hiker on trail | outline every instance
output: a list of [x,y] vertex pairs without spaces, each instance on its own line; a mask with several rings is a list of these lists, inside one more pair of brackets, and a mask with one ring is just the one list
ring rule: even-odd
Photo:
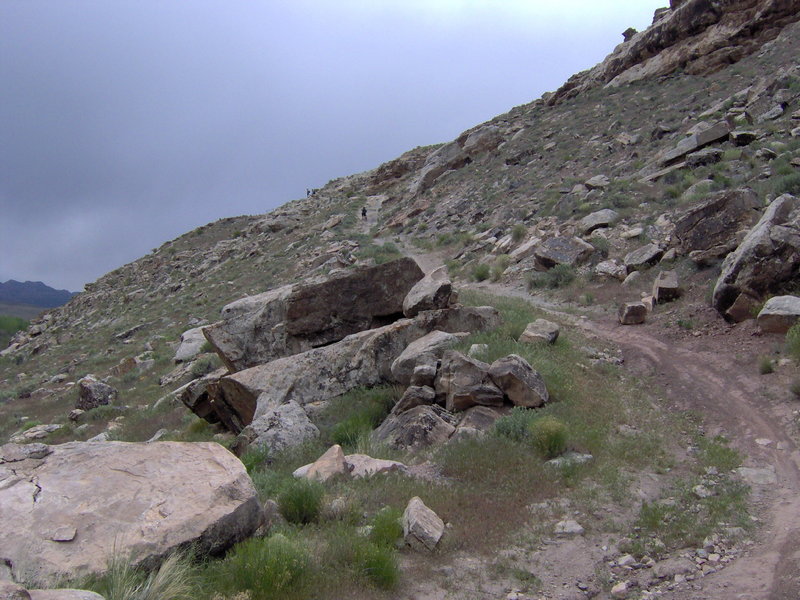
[[367,210],[366,206],[364,206],[361,211],[362,219],[365,220],[367,219]]

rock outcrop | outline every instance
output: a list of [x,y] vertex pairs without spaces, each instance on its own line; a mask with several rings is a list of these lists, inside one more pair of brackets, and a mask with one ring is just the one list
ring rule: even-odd
[[10,565],[14,579],[53,578],[66,572],[74,575],[104,572],[114,552],[129,556],[134,565],[154,567],[172,551],[193,545],[202,553],[219,553],[253,533],[261,523],[262,511],[256,491],[241,462],[223,447],[215,443],[153,442],[149,443],[98,442],[94,443],[73,442],[55,446],[34,445],[24,446],[7,445],[0,447],[0,561]]
[[412,258],[402,258],[391,262],[371,267],[358,268],[320,282],[289,285],[231,303],[223,308],[223,320],[203,329],[204,334],[230,371],[238,371],[338,341],[354,333],[388,324],[402,316],[404,299],[408,293],[425,275]]
[[800,2],[796,0],[728,0],[721,2],[710,0],[686,0],[657,18],[651,27],[635,34],[617,47],[604,61],[593,68],[573,76],[548,100],[548,104],[556,104],[592,88],[609,84],[615,86],[650,77],[663,76],[682,68],[692,74],[708,73],[741,59],[776,37],[783,27],[800,19]]
[[727,319],[738,322],[752,317],[754,309],[767,294],[779,290],[784,283],[800,274],[800,202],[795,196],[783,195],[772,202],[754,228],[749,232],[736,250],[728,255],[723,262],[721,273],[713,290],[712,305]]

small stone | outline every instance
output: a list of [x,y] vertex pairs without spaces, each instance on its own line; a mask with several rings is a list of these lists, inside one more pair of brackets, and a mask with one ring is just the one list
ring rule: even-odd
[[489,349],[488,344],[472,344],[469,349],[467,354],[471,357],[476,358],[480,358],[486,355]]
[[692,488],[692,490],[695,496],[701,499],[705,499],[714,495],[713,492],[703,485],[697,485]]
[[525,330],[521,335],[519,339],[519,343],[532,343],[543,342],[551,344],[555,343],[561,330],[557,324],[545,319],[537,319],[533,322],[528,324]]
[[566,519],[557,523],[554,529],[555,534],[561,536],[570,536],[583,535],[585,530],[578,522],[572,519]]
[[617,598],[625,598],[628,593],[628,582],[623,581],[616,584],[612,587],[610,592],[612,597]]

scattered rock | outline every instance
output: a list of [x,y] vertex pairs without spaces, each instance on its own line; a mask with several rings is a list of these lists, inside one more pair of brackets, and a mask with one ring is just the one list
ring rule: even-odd
[[617,583],[611,588],[610,593],[613,598],[625,598],[628,593],[628,582],[623,581]]
[[451,421],[453,417],[438,405],[418,406],[397,414],[390,414],[384,421],[372,434],[372,439],[379,443],[384,443],[399,449],[415,450],[426,447],[440,445],[446,442],[454,433],[455,427]]
[[325,481],[337,475],[349,475],[350,469],[342,449],[338,444],[332,446],[319,458],[313,463],[297,469],[293,474],[296,478],[305,478],[310,480]]
[[551,344],[555,343],[560,333],[560,328],[556,323],[543,319],[537,319],[533,322],[528,324],[518,340],[521,343],[534,343],[545,342]]
[[400,462],[391,460],[378,459],[362,454],[351,454],[344,457],[350,471],[350,475],[355,478],[360,478],[371,477],[375,475],[393,472],[406,473],[408,469],[406,465]]
[[757,133],[753,131],[737,130],[731,132],[730,137],[731,140],[734,145],[739,147],[748,145],[755,141],[758,137]]
[[265,412],[262,417],[252,423],[248,430],[248,442],[251,443],[255,441],[259,447],[266,449],[273,453],[278,452],[288,447],[301,444],[307,440],[319,438],[319,430],[311,421],[303,408],[296,401],[290,400],[285,403],[277,406]]
[[797,322],[800,317],[800,297],[788,295],[772,297],[767,301],[757,317],[757,323],[762,331],[772,333],[785,333]]
[[624,281],[628,274],[626,267],[620,264],[615,260],[607,260],[599,263],[595,266],[595,273],[599,276]]
[[396,381],[407,386],[411,380],[415,367],[419,365],[431,365],[435,368],[439,360],[443,355],[445,351],[453,346],[467,334],[458,335],[436,330],[410,343],[403,351],[397,359],[392,362],[391,369],[392,375]]
[[590,190],[598,189],[602,189],[606,187],[611,183],[608,177],[604,175],[597,175],[584,182],[585,187]]
[[728,124],[722,121],[703,131],[693,134],[683,139],[672,149],[659,156],[658,163],[663,166],[674,164],[680,161],[689,154],[701,149],[711,144],[727,139],[730,131]]
[[563,455],[545,462],[545,465],[552,467],[559,468],[588,463],[593,460],[593,456],[590,454],[585,454],[572,451],[568,451]]
[[578,224],[579,231],[584,235],[588,234],[597,229],[611,226],[613,224],[618,220],[619,216],[617,212],[611,209],[602,209],[602,210],[591,213],[582,218]]
[[498,386],[514,405],[529,408],[539,407],[549,401],[549,395],[544,381],[539,373],[535,371],[526,360],[516,354],[512,354],[493,362],[489,369],[489,375],[494,383]]
[[436,547],[444,533],[444,523],[438,515],[425,505],[419,497],[413,497],[409,502],[403,514],[403,520],[404,541],[415,549],[433,551]]
[[403,395],[393,408],[391,412],[397,414],[404,412],[418,406],[424,406],[434,404],[436,397],[435,389],[426,385],[424,386],[412,386],[407,387]]
[[584,529],[578,522],[573,519],[566,519],[558,522],[555,526],[554,533],[560,536],[576,536],[584,534]]
[[102,405],[107,405],[113,402],[118,397],[118,391],[111,386],[100,381],[92,375],[87,375],[78,381],[79,395],[74,408],[85,410],[91,410]]
[[173,359],[175,363],[185,362],[194,358],[201,353],[203,347],[207,342],[202,327],[197,327],[188,330],[181,334],[181,342]]
[[14,435],[10,438],[10,442],[16,444],[23,444],[31,441],[43,439],[47,437],[52,433],[62,428],[62,425],[58,424],[41,424],[32,427],[20,433]]
[[678,575],[692,574],[695,570],[695,566],[692,561],[684,558],[672,558],[666,560],[660,561],[655,564],[653,568],[653,573],[656,578],[663,579],[672,578]]
[[695,168],[706,165],[719,163],[723,156],[723,150],[720,148],[704,148],[706,149],[691,153],[686,156],[686,165],[690,168]]
[[485,355],[488,351],[489,347],[488,344],[472,344],[469,349],[467,353],[468,356],[474,358],[478,358]]
[[647,307],[641,302],[630,302],[621,305],[618,311],[618,319],[621,325],[630,325],[641,324],[645,322],[647,313]]

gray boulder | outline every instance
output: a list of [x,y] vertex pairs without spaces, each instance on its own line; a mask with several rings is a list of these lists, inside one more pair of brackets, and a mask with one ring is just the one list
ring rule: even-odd
[[649,243],[627,254],[624,259],[625,267],[629,273],[636,270],[650,266],[657,263],[663,255],[663,250],[655,244]]
[[416,407],[416,406],[433,405],[436,399],[436,394],[434,388],[427,386],[412,386],[407,388],[402,396],[392,409],[392,414],[398,414]]
[[416,283],[408,293],[403,302],[403,314],[410,318],[416,316],[421,311],[441,309],[446,308],[450,305],[453,288],[445,267],[440,267]]
[[413,497],[409,502],[404,512],[402,520],[405,542],[417,550],[433,551],[439,542],[445,531],[444,522],[418,497]]
[[185,331],[181,336],[181,342],[173,359],[175,363],[185,362],[194,358],[201,353],[203,346],[207,341],[203,333],[203,327],[198,327]]
[[595,272],[598,276],[624,281],[628,274],[626,267],[620,264],[615,260],[605,260],[607,261],[602,261],[595,266]]
[[418,406],[403,412],[389,415],[379,427],[372,432],[372,439],[379,443],[384,443],[398,449],[412,450],[444,444],[455,433],[454,418],[438,405],[431,406]]
[[261,523],[262,513],[257,493],[242,463],[226,449],[215,443],[153,442],[149,443],[98,442],[94,443],[73,442],[50,447],[51,453],[39,459],[16,460],[19,455],[13,447],[3,446],[0,455],[0,561],[12,565],[12,576],[17,580],[45,580],[67,573],[73,576],[104,572],[114,553],[130,556],[132,566],[155,567],[169,554],[184,547],[194,546],[200,554],[219,553],[252,534]]
[[800,272],[800,201],[792,195],[783,195],[775,200],[768,206],[760,220],[746,236],[736,250],[728,255],[723,262],[721,272],[713,290],[712,303],[713,307],[729,320],[740,321],[751,317],[753,308],[767,295],[778,290],[784,283],[797,277]]
[[652,296],[655,303],[662,303],[671,301],[677,299],[681,294],[681,289],[679,285],[677,271],[661,271],[656,278],[653,285]]
[[480,437],[490,431],[496,421],[501,415],[497,410],[484,406],[475,406],[463,412],[463,416],[459,422],[453,435],[451,436],[450,441],[456,441],[470,437]]
[[762,331],[772,333],[785,333],[797,322],[800,317],[800,297],[788,295],[771,297],[766,303],[758,315],[757,322]]
[[545,383],[540,374],[532,368],[526,360],[514,353],[493,362],[489,370],[490,377],[515,406],[531,408],[539,407],[549,401],[549,395]]
[[92,375],[87,375],[78,381],[78,399],[75,404],[75,409],[88,410],[112,403],[118,397],[118,391],[111,386],[99,380]]
[[713,164],[721,161],[724,153],[721,148],[706,148],[701,150],[691,153],[686,156],[686,163],[688,168],[696,168],[704,165]]
[[438,397],[442,398],[447,411],[461,411],[476,405],[493,406],[498,406],[502,405],[504,397],[503,391],[495,384],[489,373],[490,366],[483,362],[466,356],[456,351],[449,350],[444,353],[439,371],[436,378],[435,389]]
[[239,300],[224,307],[222,321],[203,328],[204,334],[229,369],[237,371],[341,340],[348,335],[383,325],[397,318],[403,311],[403,301],[415,284],[423,278],[424,274],[412,258],[402,258],[385,264],[345,271],[323,281],[291,285]]
[[587,261],[595,250],[592,245],[576,237],[554,237],[546,240],[537,247],[534,253],[535,259],[538,266],[545,269],[549,269],[557,265],[577,266]]
[[391,365],[391,370],[394,380],[404,385],[410,384],[415,367],[425,365],[435,366],[446,350],[457,344],[460,340],[468,334],[465,333],[458,335],[436,330],[410,343]]
[[104,597],[91,591],[72,589],[50,589],[48,590],[29,590],[31,600],[104,600]]
[[727,139],[730,131],[729,125],[724,121],[716,124],[709,128],[689,136],[683,139],[673,148],[659,156],[657,160],[660,165],[665,166],[677,163],[683,159],[687,155],[713,143]]
[[580,232],[585,235],[599,228],[608,227],[616,222],[620,218],[617,212],[611,209],[602,209],[585,216],[579,221],[578,226]]
[[689,209],[675,220],[675,236],[679,243],[682,253],[687,254],[696,262],[700,263],[725,256],[735,248],[745,235],[737,232],[749,230],[759,217],[760,200],[753,190],[748,189],[726,190],[713,194],[703,201]]
[[260,447],[267,449],[271,452],[278,452],[288,447],[301,444],[307,440],[319,437],[319,430],[311,421],[303,408],[294,401],[290,400],[285,403],[269,409],[257,420],[252,423],[243,439],[249,443],[257,440]]

